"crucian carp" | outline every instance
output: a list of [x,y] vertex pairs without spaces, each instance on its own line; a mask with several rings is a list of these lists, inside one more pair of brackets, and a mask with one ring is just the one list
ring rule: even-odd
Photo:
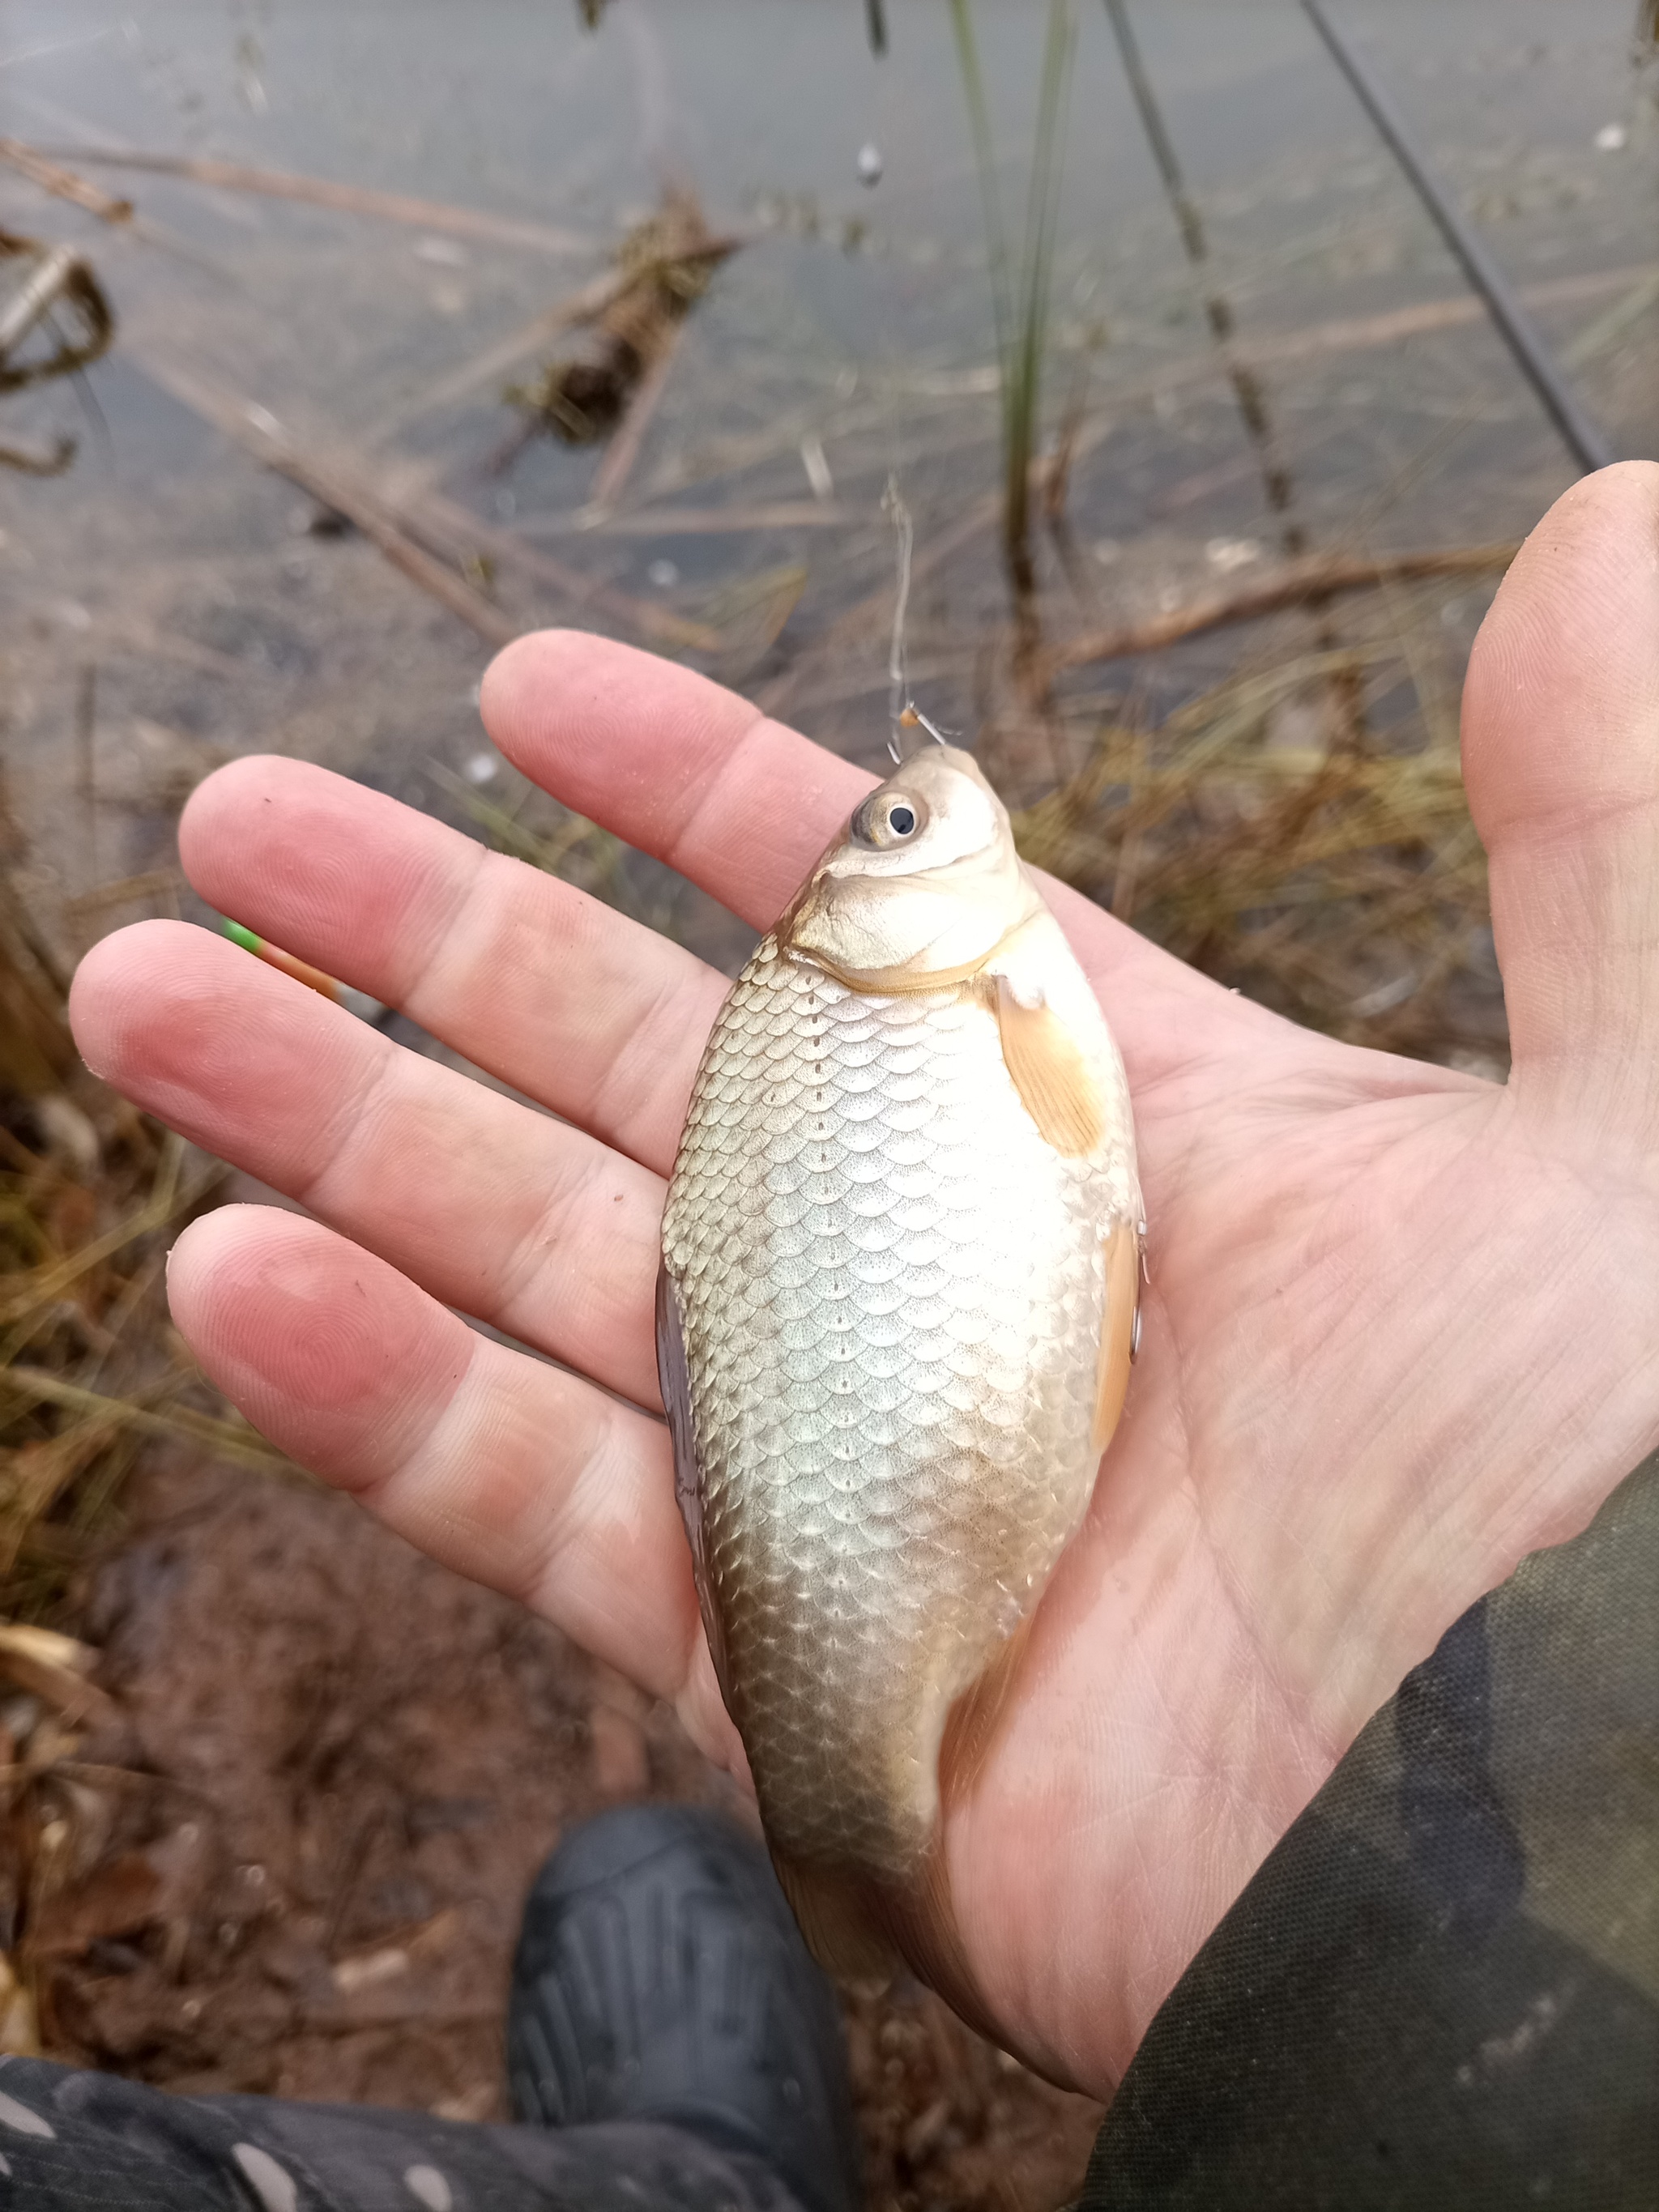
[[1143,1227],[1127,1080],[1093,991],[1015,847],[1007,812],[969,756],[941,743],[917,754],[864,800],[740,974],[716,1022],[698,1073],[666,1203],[658,1316],[659,1363],[702,1613],[723,1696],[744,1739],[775,1863],[810,1942],[832,1968],[869,1972],[902,1953],[971,2012],[943,1868],[940,1808],[982,1759],[1024,1632],[1060,1555],[1081,1522],[1123,1402],[1137,1328]]

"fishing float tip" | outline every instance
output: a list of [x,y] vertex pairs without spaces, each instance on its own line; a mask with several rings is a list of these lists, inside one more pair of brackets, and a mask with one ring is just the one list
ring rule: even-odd
[[264,939],[242,924],[225,917],[220,925],[223,934],[231,942],[256,957],[259,960],[360,1018],[374,1022],[386,1010],[371,996],[343,983]]

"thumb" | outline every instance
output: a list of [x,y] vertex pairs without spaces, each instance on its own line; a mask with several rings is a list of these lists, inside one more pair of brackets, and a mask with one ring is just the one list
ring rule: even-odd
[[1631,462],[1600,471],[1567,491],[1535,529],[1509,572],[1475,643],[1464,694],[1463,763],[1470,807],[1490,860],[1493,923],[1509,1015],[1516,1093],[1522,1103],[1592,1117],[1596,1128],[1651,1144],[1659,1127],[1659,465]]

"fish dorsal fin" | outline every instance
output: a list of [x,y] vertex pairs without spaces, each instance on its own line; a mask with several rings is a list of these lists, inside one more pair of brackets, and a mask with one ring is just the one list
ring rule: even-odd
[[1119,1222],[1104,1243],[1105,1300],[1097,1365],[1096,1401],[1091,1443],[1096,1451],[1103,1451],[1117,1425],[1127,1391],[1134,1340],[1134,1320],[1139,1300],[1139,1243],[1137,1230],[1127,1221]]
[[994,1002],[1004,1060],[1011,1079],[1045,1140],[1061,1156],[1081,1157],[1095,1152],[1103,1138],[1106,1126],[1097,1080],[1068,1027],[1045,1003],[1027,1006],[1017,997],[1006,975],[994,977]]

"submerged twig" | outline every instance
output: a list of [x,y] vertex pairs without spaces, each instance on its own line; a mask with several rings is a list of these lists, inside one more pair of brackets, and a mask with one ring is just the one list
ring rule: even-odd
[[35,451],[8,445],[0,446],[0,468],[37,478],[49,478],[63,474],[72,464],[78,450],[77,441],[69,434],[58,433],[47,450]]
[[0,137],[0,161],[17,171],[44,191],[79,207],[107,223],[129,222],[134,212],[131,199],[117,198],[15,139]]
[[333,211],[378,218],[436,233],[566,254],[591,252],[593,241],[578,233],[483,210],[210,158],[100,149],[53,147],[49,155],[84,165],[131,169],[224,190],[237,191],[319,206]]
[[677,324],[663,341],[655,358],[635,387],[616,434],[604,454],[589,489],[588,504],[594,508],[608,507],[619,495],[638,458],[645,435],[665,389],[685,327],[682,321]]
[[430,492],[412,494],[401,500],[343,458],[321,456],[301,447],[270,410],[240,398],[167,356],[148,349],[137,356],[145,373],[191,410],[221,428],[264,465],[298,484],[325,506],[346,515],[398,570],[497,647],[513,640],[524,628],[448,563],[470,563],[480,573],[489,557],[508,557],[527,573],[606,611],[657,641],[708,652],[720,648],[718,633],[584,577],[550,556]]
[[[115,326],[113,312],[88,264],[76,249],[64,246],[46,246],[33,240],[0,229],[0,260],[20,260],[27,264],[23,280],[0,307],[0,392],[20,389],[82,370],[102,356],[112,340]],[[54,350],[37,359],[19,362],[11,358],[23,342],[61,304],[73,309],[81,329],[78,337],[59,337]]]
[[380,431],[400,429],[433,412],[455,404],[494,381],[564,331],[595,319],[630,281],[625,270],[611,269],[586,283],[452,371],[400,410],[394,410]]
[[483,521],[468,510],[434,490],[426,490],[412,495],[403,509],[408,526],[418,537],[432,536],[466,550],[472,559],[481,554],[501,567],[517,568],[528,577],[544,582],[579,605],[591,605],[659,645],[705,653],[719,652],[724,643],[718,629],[643,601],[568,565],[517,533]]
[[331,510],[345,515],[393,566],[494,647],[502,647],[519,635],[521,626],[415,540],[394,511],[370,488],[334,464],[301,449],[270,411],[214,388],[196,374],[162,356],[149,353],[139,357],[146,374],[185,405],[222,429],[261,463],[301,487]]
[[1054,665],[1063,668],[1156,651],[1206,630],[1249,620],[1331,595],[1425,578],[1498,574],[1507,568],[1519,550],[1518,543],[1504,543],[1358,558],[1320,555],[1304,558],[1247,586],[1204,593],[1178,607],[1135,623],[1089,633],[1054,649]]

